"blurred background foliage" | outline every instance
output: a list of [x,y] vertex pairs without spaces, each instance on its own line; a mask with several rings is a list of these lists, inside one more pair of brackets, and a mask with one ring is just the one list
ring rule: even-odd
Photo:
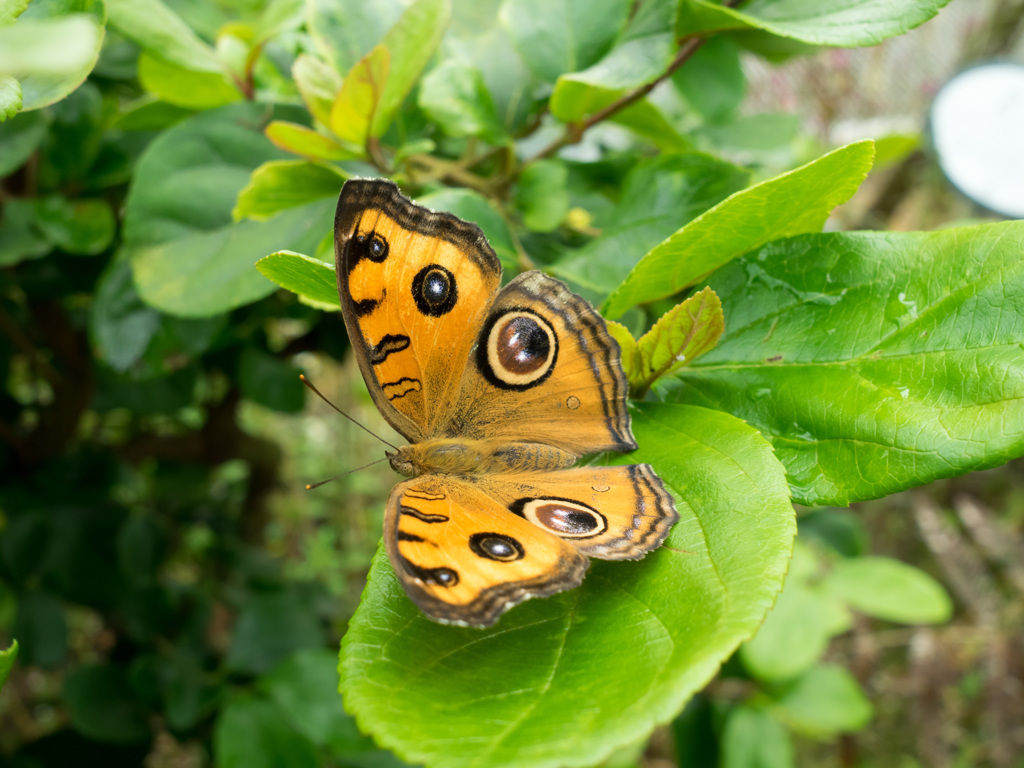
[[[1024,55],[1024,2],[957,0],[921,28],[873,47],[837,51],[752,30],[711,38],[649,96],[611,115],[600,112],[648,75],[612,68],[621,88],[591,68],[611,45],[595,24],[585,61],[559,60],[559,45],[534,34],[546,4],[455,2],[450,21],[425,15],[412,42],[390,31],[409,2],[215,0],[1,0],[0,11],[0,326],[0,646],[19,645],[0,657],[0,761],[13,766],[395,766],[402,762],[361,735],[337,696],[337,645],[356,606],[378,539],[391,472],[367,470],[308,494],[301,487],[379,456],[375,441],[304,394],[296,376],[301,369],[345,411],[391,440],[360,382],[338,313],[278,290],[251,267],[258,258],[279,248],[330,258],[329,202],[346,175],[400,173],[422,202],[481,222],[507,269],[546,265],[588,290],[572,261],[614,255],[617,209],[615,200],[639,160],[700,149],[736,164],[694,203],[691,218],[746,183],[771,177],[858,137],[879,139],[875,168],[855,198],[832,214],[829,229],[931,229],[986,216],[947,187],[923,145],[923,114],[937,85],[971,61]],[[1024,719],[1024,487],[1019,462],[844,509],[799,509],[799,537],[785,592],[761,630],[671,725],[607,760],[606,766],[1021,766]],[[655,14],[662,5],[644,2],[629,10],[623,60],[663,69],[673,52]],[[365,90],[384,71],[403,73],[408,86],[360,124]],[[657,302],[622,318],[635,333],[672,305]],[[382,38],[401,54],[366,54]],[[650,247],[679,227],[649,232]],[[203,271],[215,255],[222,272]]]

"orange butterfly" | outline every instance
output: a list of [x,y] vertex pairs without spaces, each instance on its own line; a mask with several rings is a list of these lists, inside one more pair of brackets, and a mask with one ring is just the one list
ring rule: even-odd
[[384,539],[394,570],[411,599],[432,619],[444,623],[489,627],[508,608],[530,597],[550,595],[580,585],[591,558],[636,560],[659,546],[678,517],[672,499],[649,465],[572,467],[582,454],[636,449],[626,405],[627,383],[620,364],[620,350],[597,311],[562,283],[537,271],[524,272],[500,290],[501,263],[476,225],[412,204],[390,180],[347,180],[340,195],[335,222],[336,271],[344,320],[368,389],[385,419],[411,443],[388,455],[392,468],[409,478],[391,491],[384,520]]

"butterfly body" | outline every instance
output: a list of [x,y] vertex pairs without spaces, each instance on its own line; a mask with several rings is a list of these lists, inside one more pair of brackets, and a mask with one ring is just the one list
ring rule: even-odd
[[525,272],[500,289],[501,266],[479,228],[452,216],[413,205],[390,181],[348,180],[341,193],[335,223],[337,276],[344,319],[367,387],[385,419],[411,442],[388,455],[393,469],[408,478],[391,492],[385,515],[384,540],[396,574],[411,598],[432,620],[485,627],[518,601],[575,587],[582,581],[590,558],[638,559],[661,543],[678,516],[671,497],[649,466],[573,467],[582,454],[635,449],[626,403],[627,389],[617,346],[597,312],[558,281],[539,272]]

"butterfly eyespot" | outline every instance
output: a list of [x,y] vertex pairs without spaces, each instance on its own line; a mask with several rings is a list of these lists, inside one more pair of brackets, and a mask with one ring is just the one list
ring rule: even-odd
[[578,501],[554,497],[530,498],[519,499],[510,506],[510,510],[531,522],[563,538],[586,538],[602,534],[608,527],[607,519],[595,509]]
[[458,296],[457,286],[453,273],[441,265],[430,264],[420,270],[413,279],[412,288],[412,295],[419,311],[428,316],[439,317],[451,311],[455,306]]
[[483,558],[503,562],[510,562],[521,559],[525,556],[525,551],[520,542],[509,536],[498,533],[488,532],[473,534],[469,540],[469,546],[474,553]]
[[566,401],[567,408],[571,410],[575,410],[579,408],[581,403],[580,399],[574,395],[568,397]]
[[458,577],[454,570],[444,568],[432,569],[428,583],[433,582],[443,586],[454,586],[458,581]]
[[481,338],[483,343],[478,347],[477,362],[486,379],[492,384],[502,389],[525,390],[543,383],[552,372],[557,358],[558,342],[554,329],[546,319],[529,310],[514,308],[492,317],[486,324]]
[[360,259],[365,258],[376,263],[381,263],[386,260],[389,254],[389,246],[386,239],[376,232],[358,234],[355,238],[355,247],[356,249],[354,263]]

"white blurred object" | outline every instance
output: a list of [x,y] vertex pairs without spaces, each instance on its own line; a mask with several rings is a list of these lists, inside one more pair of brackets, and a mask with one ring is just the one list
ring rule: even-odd
[[1024,66],[1012,63],[991,63],[974,67],[955,76],[938,93],[931,108],[931,133],[940,166],[947,177],[962,193],[989,210],[1011,218],[1024,218]]

